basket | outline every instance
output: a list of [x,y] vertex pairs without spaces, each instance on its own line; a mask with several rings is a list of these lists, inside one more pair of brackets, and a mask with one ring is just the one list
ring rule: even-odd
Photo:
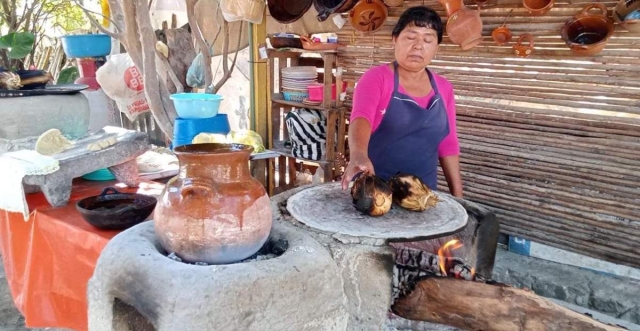
[[288,101],[301,102],[306,98],[308,98],[309,94],[308,92],[290,91],[283,91],[284,100]]

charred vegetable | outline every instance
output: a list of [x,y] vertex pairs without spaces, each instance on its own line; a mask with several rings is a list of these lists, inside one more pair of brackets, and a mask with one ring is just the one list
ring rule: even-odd
[[381,216],[385,214],[390,210],[392,203],[392,193],[388,184],[381,179],[373,175],[366,173],[361,173],[355,181],[351,189],[351,195],[353,199],[353,204],[356,209],[357,210],[369,216]]
[[22,87],[21,83],[20,76],[10,71],[3,71],[1,72],[0,73],[0,89],[14,90],[18,90]]
[[20,70],[16,73],[20,76],[20,81],[23,90],[28,90],[45,88],[47,83],[53,80],[51,74],[46,71],[42,70]]
[[395,203],[406,209],[414,211],[422,211],[435,206],[438,201],[437,195],[433,192],[416,176],[408,174],[398,174],[389,179],[389,185],[393,193],[393,199]]

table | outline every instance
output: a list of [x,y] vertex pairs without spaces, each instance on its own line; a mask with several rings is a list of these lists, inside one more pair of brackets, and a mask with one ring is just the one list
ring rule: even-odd
[[74,180],[71,199],[68,205],[58,208],[51,207],[42,193],[26,195],[30,213],[29,221],[25,221],[21,213],[11,213],[0,209],[0,248],[8,282],[15,304],[25,318],[26,326],[31,328],[48,327],[67,328],[82,331],[87,330],[87,312],[86,285],[93,272],[97,260],[103,248],[120,231],[110,231],[100,230],[88,224],[75,209],[75,201],[86,197],[100,194],[104,187],[113,186],[124,192],[136,192],[144,194],[159,195],[164,187],[162,184],[145,181],[136,189],[130,189],[116,182],[93,182],[81,180]]

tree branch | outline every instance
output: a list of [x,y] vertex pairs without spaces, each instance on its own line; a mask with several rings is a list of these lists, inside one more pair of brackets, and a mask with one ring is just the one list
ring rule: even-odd
[[211,54],[209,48],[206,41],[203,36],[202,32],[197,22],[195,14],[195,6],[198,0],[186,0],[188,22],[191,28],[192,33],[201,52],[202,52],[205,64],[205,88],[207,93],[211,93],[212,84],[213,78],[211,67]]
[[168,90],[166,84],[159,79],[157,71],[156,61],[156,51],[155,44],[157,40],[151,24],[149,11],[147,2],[143,0],[137,0],[135,8],[137,12],[136,18],[139,34],[139,41],[142,52],[142,66],[139,66],[143,72],[145,85],[144,91],[153,116],[160,127],[167,137],[172,137],[173,133],[173,124],[174,120],[177,115],[173,103],[170,99]]
[[156,49],[156,54],[162,63],[170,79],[174,85],[177,93],[181,93],[184,92],[184,87],[181,83],[175,72],[171,66],[167,58],[165,58],[163,54],[157,50]]
[[108,35],[112,38],[120,41],[123,37],[121,33],[116,33],[109,31],[102,26],[91,14],[97,14],[107,19],[118,29],[117,25],[114,21],[100,13],[97,13],[86,8],[79,3],[79,0],[73,0],[81,9],[89,20],[91,24],[97,28],[101,32]]
[[[241,42],[243,26],[244,21],[240,21],[240,24],[237,44],[236,46],[236,50],[231,66],[231,70],[227,66],[227,61],[225,61],[228,56],[228,42],[224,54],[223,65],[223,69],[224,75],[216,85],[213,93],[217,93],[217,92],[226,82],[231,76],[235,68],[235,64],[238,56],[239,51],[239,47]],[[226,39],[229,39],[228,32]],[[225,20],[225,24],[227,23]]]

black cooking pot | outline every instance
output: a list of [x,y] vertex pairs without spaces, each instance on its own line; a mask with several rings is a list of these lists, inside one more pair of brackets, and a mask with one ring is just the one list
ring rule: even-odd
[[97,228],[108,230],[122,230],[128,228],[144,221],[153,211],[158,200],[154,197],[141,194],[122,193],[111,187],[106,189],[99,195],[86,198],[81,200],[76,203],[76,207],[86,221]]
[[269,0],[267,4],[270,14],[275,20],[281,23],[286,24],[291,23],[297,20],[303,16],[308,10],[311,6],[314,0]]
[[331,14],[336,13],[342,13],[347,12],[353,8],[358,1],[359,0],[314,0],[314,7],[318,12],[317,19],[320,21],[325,21]]

